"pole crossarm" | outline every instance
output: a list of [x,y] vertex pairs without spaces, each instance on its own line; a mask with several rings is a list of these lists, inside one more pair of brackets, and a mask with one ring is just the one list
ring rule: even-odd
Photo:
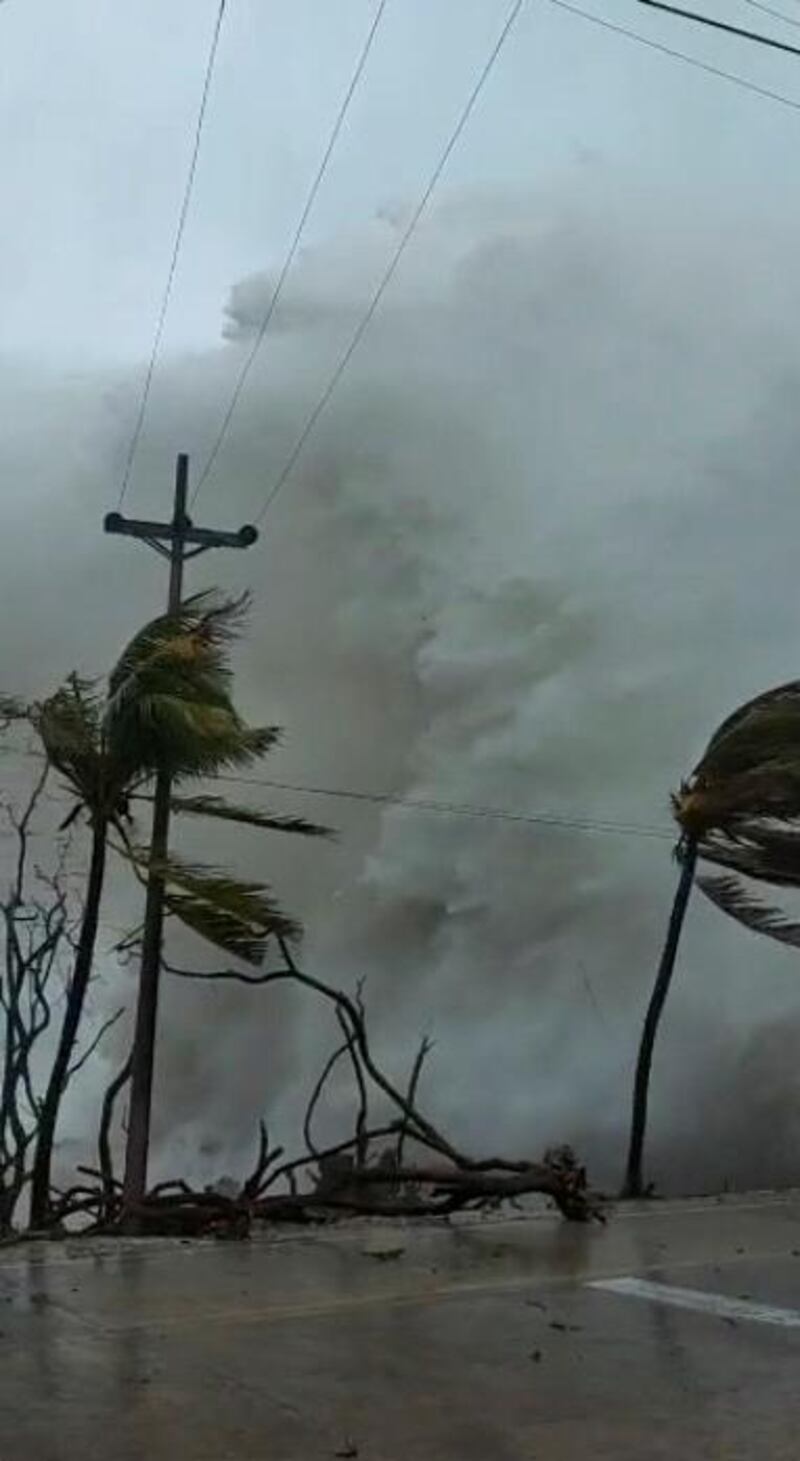
[[[196,527],[187,516],[181,528],[181,536],[184,543],[196,545],[200,551],[221,547],[244,549],[253,545],[258,539],[258,530],[250,524],[243,525],[238,531],[227,531]],[[164,542],[171,543],[176,533],[175,524],[129,518],[118,512],[111,512],[104,518],[104,528],[107,533],[132,537],[146,542],[160,551],[160,544]],[[183,554],[185,558],[197,554]]]

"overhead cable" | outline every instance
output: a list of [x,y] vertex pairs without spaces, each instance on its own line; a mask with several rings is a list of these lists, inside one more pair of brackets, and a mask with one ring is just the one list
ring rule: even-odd
[[783,41],[733,25],[702,13],[689,10],[672,5],[665,0],[635,0],[638,4],[666,13],[704,27],[723,32],[762,46],[795,55],[800,57],[800,48]]
[[196,485],[192,498],[194,502],[211,472],[218,457],[251,369],[267,333],[281,295],[285,281],[295,257],[311,212],[374,42],[388,0],[380,0],[339,110],[319,166],[308,193],[292,240],[266,311],[251,347],[243,361],[217,434]]
[[800,27],[800,21],[795,17],[791,17],[767,4],[760,0],[745,0],[752,7],[784,23],[794,27]]
[[271,779],[242,777],[224,774],[218,780],[256,788],[390,806],[408,810],[554,828],[564,830],[632,836],[674,841],[676,835],[665,827],[656,827],[610,819],[565,816],[548,812],[521,813],[506,809],[424,798],[409,798],[394,794],[289,782]]
[[281,471],[271,487],[255,521],[260,523],[283,488],[315,427],[367,330],[447,164],[524,4],[524,0],[515,0],[498,37],[476,81],[431,175],[424,191],[403,233],[384,273],[367,307],[314,408],[307,419]]
[[610,21],[567,0],[549,0],[550,4],[605,30],[621,36],[675,60],[735,85],[760,97],[796,111],[800,110],[800,100],[760,85],[742,76],[656,41],[626,27]]
[[142,390],[137,417],[129,445],[117,506],[122,507],[129,487],[135,458],[144,424],[154,375],[173,287],[194,185],[207,107],[227,0],[219,0],[214,28],[206,66],[189,167],[178,218],[174,242],[151,350]]

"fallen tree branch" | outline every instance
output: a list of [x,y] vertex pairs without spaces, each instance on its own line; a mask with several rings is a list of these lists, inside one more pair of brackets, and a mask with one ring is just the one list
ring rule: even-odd
[[[471,1209],[480,1209],[536,1193],[553,1201],[565,1218],[578,1223],[604,1219],[600,1200],[588,1191],[584,1172],[565,1147],[549,1155],[540,1163],[529,1163],[520,1173],[478,1173],[447,1166],[412,1165],[398,1168],[393,1162],[360,1167],[352,1160],[336,1169],[324,1164],[324,1157],[338,1155],[335,1148],[321,1155],[323,1179],[310,1191],[234,1198],[208,1191],[155,1189],[136,1211],[143,1233],[243,1237],[249,1233],[254,1219],[264,1222],[309,1222],[347,1213],[383,1217],[441,1217]],[[73,1212],[81,1201],[77,1190],[73,1190]]]
[[[358,1149],[359,1137],[349,1137],[329,1147],[323,1152],[312,1155],[305,1155],[287,1162],[273,1171],[266,1182],[262,1184],[256,1196],[261,1197],[276,1183],[285,1177],[288,1181],[298,1172],[320,1162]],[[374,1130],[367,1135],[371,1141],[385,1137],[396,1135],[400,1128],[400,1123],[396,1121]]]
[[[585,1172],[568,1147],[551,1149],[541,1161],[469,1157],[458,1151],[420,1111],[418,1103],[420,1076],[432,1043],[425,1037],[416,1051],[404,1094],[382,1071],[372,1055],[360,985],[353,998],[297,969],[288,946],[281,944],[287,966],[260,975],[232,970],[196,973],[165,965],[167,971],[182,977],[212,980],[229,979],[253,985],[292,981],[322,995],[331,1004],[344,1038],[325,1062],[311,1092],[302,1123],[305,1153],[283,1161],[283,1147],[271,1148],[267,1124],[260,1119],[258,1149],[253,1169],[233,1195],[222,1186],[198,1191],[182,1180],[158,1183],[134,1213],[141,1233],[245,1238],[255,1222],[323,1222],[347,1213],[388,1217],[436,1217],[493,1206],[533,1193],[548,1198],[568,1220],[584,1222],[603,1217],[601,1202],[588,1188]],[[94,1217],[89,1231],[120,1232],[121,1198],[111,1163],[110,1132],[115,1099],[130,1074],[130,1059],[111,1083],[105,1095],[99,1141],[99,1170],[84,1169],[87,1176],[100,1178],[97,1187],[76,1186],[61,1196],[54,1213],[59,1222],[77,1215]],[[313,1118],[335,1065],[347,1055],[352,1066],[358,1095],[353,1134],[320,1150],[313,1135]],[[370,1130],[368,1119],[370,1079],[395,1109],[393,1118]],[[406,1154],[412,1144],[421,1155],[408,1161]],[[289,1191],[275,1190],[282,1181]]]

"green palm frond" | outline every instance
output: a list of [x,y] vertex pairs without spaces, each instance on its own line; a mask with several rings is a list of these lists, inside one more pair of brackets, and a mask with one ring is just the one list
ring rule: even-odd
[[330,829],[298,817],[280,816],[239,805],[232,804],[215,795],[197,795],[192,797],[174,796],[171,802],[173,810],[180,813],[213,818],[260,828],[311,837],[330,837],[334,835]]
[[120,656],[109,677],[109,691],[112,696],[129,677],[170,649],[174,640],[189,640],[191,650],[202,658],[202,651],[223,653],[240,634],[250,605],[249,595],[245,594],[235,599],[227,598],[214,588],[186,597],[176,612],[163,614],[147,622],[132,638]]
[[94,752],[99,748],[101,739],[101,703],[95,682],[72,674],[54,694],[35,708],[34,714],[47,749],[55,755],[82,755]]
[[214,903],[192,894],[169,891],[164,898],[168,912],[199,937],[231,957],[239,959],[255,967],[260,967],[264,960],[268,940],[265,934],[255,932]]
[[279,937],[292,941],[299,937],[300,930],[296,922],[282,913],[277,903],[262,885],[239,882],[225,875],[211,872],[197,872],[189,883],[185,879],[181,890],[175,891],[172,878],[165,898],[166,906],[180,921],[205,940],[232,957],[236,957],[257,967],[263,962],[269,937]]
[[277,728],[253,729],[243,724],[233,709],[169,692],[147,695],[129,706],[127,713],[115,721],[112,733],[112,742],[117,760],[127,766],[128,774],[166,769],[176,778],[190,778],[216,774],[222,770],[247,767],[260,758],[280,737]]
[[31,717],[48,759],[64,777],[80,801],[94,806],[104,797],[106,781],[101,723],[102,709],[95,683],[73,674],[55,694],[34,708]]
[[[216,868],[187,863],[172,854],[163,864],[156,867],[166,883],[165,902],[170,912],[200,936],[228,954],[255,965],[262,962],[269,937],[280,937],[292,941],[299,938],[301,931],[297,922],[283,913],[269,888],[263,884],[238,879]],[[150,867],[147,850],[128,845],[127,854],[142,873]]]
[[106,723],[107,736],[118,760],[130,773],[167,768],[173,776],[194,777],[251,764],[275,744],[280,732],[274,727],[252,728],[244,723],[231,702],[228,647],[239,631],[247,605],[247,599],[225,599],[213,592],[188,599],[177,614],[152,621],[127,646],[110,678]]
[[736,876],[713,877],[704,875],[697,878],[697,884],[705,895],[719,908],[751,931],[764,935],[784,944],[800,948],[800,923],[793,922],[780,910],[765,904],[747,892]]
[[684,832],[701,838],[708,829],[734,831],[744,820],[766,818],[786,820],[800,817],[800,682],[789,682],[754,698],[726,719],[712,737],[705,752],[688,781],[673,799],[673,811]]
[[713,830],[699,841],[698,850],[702,860],[754,880],[781,887],[800,886],[800,828],[781,829],[768,821],[761,822],[751,820],[738,825],[734,831]]
[[145,685],[163,683],[164,677],[171,678],[187,691],[200,687],[207,698],[227,700],[231,675],[228,659],[229,647],[241,630],[249,603],[248,595],[229,600],[212,590],[194,596],[184,601],[177,613],[160,616],[146,624],[127,645],[109,677],[109,711],[115,715],[126,701],[140,696]]
[[720,775],[741,771],[770,758],[774,753],[795,755],[800,734],[800,681],[792,681],[773,688],[746,702],[723,721],[712,737],[701,761],[695,771],[696,776],[703,771]]
[[193,746],[176,746],[176,758],[172,765],[176,779],[196,778],[216,775],[221,772],[247,769],[257,762],[279,742],[282,733],[279,727],[248,727],[237,716],[220,713],[216,716],[200,717]]
[[771,689],[738,708],[717,728],[693,773],[673,799],[673,810],[684,836],[695,842],[701,864],[724,869],[723,875],[699,875],[699,886],[715,905],[747,927],[785,943],[800,945],[800,928],[777,909],[762,904],[741,884],[740,878],[778,888],[800,888],[800,681],[791,681]]
[[[211,796],[178,796],[177,789],[183,781],[241,769],[261,759],[280,739],[277,726],[250,727],[239,715],[231,699],[230,646],[239,634],[248,605],[247,597],[232,599],[210,591],[186,600],[177,613],[152,620],[126,646],[111,674],[105,697],[94,683],[74,675],[48,700],[27,710],[10,697],[0,697],[0,717],[25,713],[40,737],[48,759],[64,777],[77,801],[70,820],[85,806],[93,823],[112,833],[112,845],[144,882],[151,871],[147,853],[133,844],[128,803],[157,772],[168,771],[176,788],[175,811],[306,836],[326,836],[328,830],[302,818],[273,816]],[[267,885],[238,880],[215,868],[195,867],[172,857],[158,871],[165,879],[167,908],[197,933],[230,955],[258,964],[270,937],[298,938],[299,926],[282,911]]]

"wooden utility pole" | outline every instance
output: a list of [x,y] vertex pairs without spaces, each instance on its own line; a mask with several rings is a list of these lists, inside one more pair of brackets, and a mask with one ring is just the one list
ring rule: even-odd
[[[146,1195],[155,1045],[164,915],[165,882],[161,871],[167,859],[172,776],[164,769],[156,777],[150,851],[132,1063],[131,1088],[123,1190],[123,1207],[133,1214]],[[214,547],[247,548],[257,541],[257,530],[248,524],[235,533],[195,527],[186,513],[189,457],[181,453],[177,459],[173,515],[170,524],[125,518],[118,512],[108,514],[103,525],[107,532],[140,539],[168,559],[170,565],[167,615],[178,614],[182,600],[184,563],[188,560]]]

